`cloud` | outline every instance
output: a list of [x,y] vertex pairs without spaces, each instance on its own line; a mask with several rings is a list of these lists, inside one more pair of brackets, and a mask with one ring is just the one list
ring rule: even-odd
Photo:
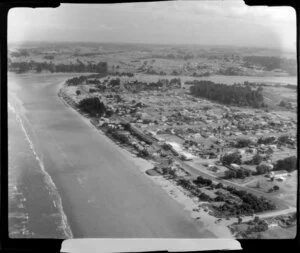
[[38,9],[22,8],[9,13],[8,25],[9,39],[14,40],[27,38],[27,40],[46,39],[69,41],[81,39],[97,41],[103,41],[112,39],[119,42],[131,42],[135,41],[156,43],[175,43],[210,44],[223,43],[237,45],[253,45],[270,46],[273,42],[268,38],[276,39],[287,45],[296,40],[296,18],[295,11],[288,7],[247,7],[242,0],[211,1],[183,1],[136,3],[89,5],[63,4],[57,9]]

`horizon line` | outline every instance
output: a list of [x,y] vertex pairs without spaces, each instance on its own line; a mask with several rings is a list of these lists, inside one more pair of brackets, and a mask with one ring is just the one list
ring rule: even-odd
[[200,46],[207,47],[227,47],[248,48],[277,50],[287,52],[295,52],[297,51],[290,48],[280,47],[269,46],[269,47],[253,45],[254,46],[248,45],[244,45],[222,44],[207,44],[185,43],[161,43],[157,42],[153,43],[143,42],[127,42],[105,41],[58,41],[36,40],[32,40],[24,41],[26,40],[22,41],[7,41],[7,45],[16,44],[31,44],[29,43],[36,44],[40,43],[43,44],[49,43],[60,44],[128,44],[132,45],[136,44],[143,45],[166,46],[197,46],[202,47]]

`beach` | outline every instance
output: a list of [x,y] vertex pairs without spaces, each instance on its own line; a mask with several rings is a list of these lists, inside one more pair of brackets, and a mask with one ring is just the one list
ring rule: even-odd
[[[205,208],[199,207],[199,201],[193,201],[184,191],[184,190],[177,186],[175,182],[170,181],[161,176],[150,176],[145,172],[155,166],[152,163],[144,159],[137,157],[125,149],[120,147],[114,143],[111,139],[107,138],[107,142],[108,140],[121,153],[129,160],[133,162],[137,167],[140,171],[144,173],[144,176],[149,177],[153,182],[161,187],[169,196],[171,198],[182,206],[178,208],[183,208],[190,216],[194,221],[194,223],[203,229],[208,231],[213,234],[212,237],[223,238],[233,238],[232,234],[227,226],[238,220],[234,218],[226,222],[216,223],[218,219],[204,211]],[[89,127],[95,130],[99,134],[106,136],[101,130],[96,129],[89,119],[80,114],[74,107],[73,112],[78,115]],[[68,106],[63,97],[63,96],[67,97],[64,91],[63,85],[59,92],[63,92],[60,96],[63,102]]]
[[[146,175],[144,171],[152,165],[139,158],[135,158],[127,151],[120,148],[102,133],[94,128],[90,123],[70,107],[66,106],[57,95],[58,86],[72,75],[61,74],[53,75],[39,74],[41,75],[9,75],[8,84],[9,90],[17,96],[22,103],[22,117],[26,118],[30,130],[28,134],[36,151],[36,155],[54,184],[61,203],[61,210],[70,229],[73,234],[56,235],[60,237],[89,238],[93,237],[110,238],[208,238],[219,237],[224,232],[213,231],[207,222],[208,218],[204,216],[198,221],[191,217],[190,211],[184,209],[184,201],[174,201],[156,180]],[[31,203],[24,203],[37,213],[35,199],[30,199]],[[42,222],[36,223],[36,227],[47,227],[47,222],[45,218]],[[47,237],[46,233],[41,237]],[[32,191],[37,190],[33,187]]]

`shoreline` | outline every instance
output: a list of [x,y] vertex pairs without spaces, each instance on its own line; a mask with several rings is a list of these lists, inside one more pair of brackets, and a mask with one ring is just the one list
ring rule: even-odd
[[181,190],[172,182],[162,176],[151,176],[146,173],[147,170],[153,168],[154,164],[144,159],[137,157],[125,148],[122,148],[105,134],[104,132],[94,126],[90,121],[90,119],[81,114],[76,107],[72,105],[73,101],[64,91],[65,83],[64,81],[57,86],[58,96],[59,100],[79,117],[91,128],[99,134],[105,136],[105,140],[113,144],[116,149],[121,152],[124,158],[133,162],[139,169],[139,171],[149,178],[153,182],[161,188],[167,193],[170,198],[174,200],[181,205],[184,211],[188,212],[189,217],[196,222],[196,227],[199,220],[202,224],[201,229],[205,229],[212,233],[218,238],[234,238],[228,226],[238,220],[235,218],[233,218],[229,221],[225,221],[225,225],[220,221],[217,225],[216,221],[219,219],[204,211],[204,208],[201,206],[202,202],[197,203],[188,196]]

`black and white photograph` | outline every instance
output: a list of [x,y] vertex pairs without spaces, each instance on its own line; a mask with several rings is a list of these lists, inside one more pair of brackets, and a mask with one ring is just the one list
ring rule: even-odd
[[297,232],[297,189],[298,185],[297,130],[297,64],[296,11],[290,6],[248,6],[241,0],[189,1],[173,1],[88,4],[63,3],[57,8],[39,8],[19,7],[8,10],[7,86],[9,238],[73,239],[78,238],[150,238],[294,239]]

